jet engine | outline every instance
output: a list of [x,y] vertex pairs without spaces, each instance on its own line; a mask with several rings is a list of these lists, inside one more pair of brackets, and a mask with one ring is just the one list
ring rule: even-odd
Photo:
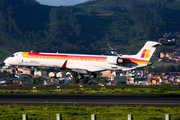
[[119,58],[121,57],[115,56],[108,56],[107,59],[107,63],[112,64],[119,64],[123,63],[123,59]]

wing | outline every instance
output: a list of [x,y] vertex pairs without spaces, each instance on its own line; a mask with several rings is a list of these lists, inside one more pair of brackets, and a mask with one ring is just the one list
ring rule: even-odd
[[61,67],[61,69],[70,69],[70,70],[78,73],[87,74],[89,72],[93,72],[105,70],[103,68],[97,67],[90,65],[78,65],[76,66],[72,65],[68,65],[68,62],[67,59]]
[[68,68],[75,72],[82,73],[83,74],[87,74],[88,72],[92,72],[103,71],[104,69],[98,67],[90,66],[86,66],[88,65],[84,66],[78,66],[78,68]]

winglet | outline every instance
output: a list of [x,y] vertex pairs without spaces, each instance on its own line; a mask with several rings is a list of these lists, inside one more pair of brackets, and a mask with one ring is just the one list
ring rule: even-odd
[[62,66],[61,68],[66,68],[67,63],[67,59]]

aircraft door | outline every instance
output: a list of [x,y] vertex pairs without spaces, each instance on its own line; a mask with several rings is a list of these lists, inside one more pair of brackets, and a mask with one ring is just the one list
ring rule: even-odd
[[22,64],[22,57],[20,53],[17,53],[16,55],[18,64]]

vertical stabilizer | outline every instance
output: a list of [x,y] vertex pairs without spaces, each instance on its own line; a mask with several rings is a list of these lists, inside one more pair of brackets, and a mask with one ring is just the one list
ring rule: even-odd
[[147,41],[143,47],[136,55],[137,58],[143,60],[149,61],[153,54],[155,50],[157,45],[161,45],[161,43],[153,41]]

